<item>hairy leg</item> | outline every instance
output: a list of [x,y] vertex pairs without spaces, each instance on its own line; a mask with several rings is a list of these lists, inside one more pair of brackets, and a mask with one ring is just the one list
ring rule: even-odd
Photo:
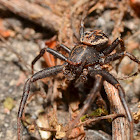
[[128,119],[129,123],[130,121],[130,126],[131,138],[132,140],[133,134],[133,118],[130,110],[125,100],[125,93],[119,82],[115,79],[115,77],[111,75],[111,74],[104,70],[92,70],[94,69],[90,67],[89,70],[90,75],[92,76],[98,73],[98,74],[102,76],[104,80],[105,80],[114,86],[118,91],[120,99],[127,115]]
[[82,42],[84,38],[84,21],[82,19],[81,21],[80,34],[80,41]]
[[125,51],[124,43],[122,39],[121,38],[117,38],[112,44],[103,51],[103,54],[106,55],[110,54],[118,45],[119,43],[121,46],[121,50],[124,51]]
[[[115,54],[113,54],[106,57],[103,61],[104,61],[103,64],[107,64],[115,60],[122,58],[125,56],[129,57],[132,61],[136,62],[138,65],[140,65],[140,60],[137,59],[135,56],[127,52],[115,53]],[[136,76],[138,74],[140,70],[138,69],[138,71],[128,76],[127,78],[132,77],[132,76]],[[102,61],[102,60],[101,61]]]
[[[66,59],[63,58],[64,56],[56,51],[50,48],[45,47],[45,44],[43,43],[44,48],[41,49],[40,53],[36,56],[32,62],[31,66],[32,70],[32,75],[34,72],[34,66],[37,61],[46,53],[44,52],[49,52],[53,55],[59,58],[60,59],[65,61],[67,59],[65,58]],[[60,48],[61,46],[66,52],[70,53],[71,51],[68,47],[62,44],[60,44]]]
[[122,57],[127,56],[133,61],[139,64],[140,64],[140,61],[133,55],[127,52],[120,52],[122,53],[117,53],[107,56],[104,61],[104,64],[106,64],[110,62],[118,59]]
[[28,97],[30,90],[30,85],[34,82],[40,79],[42,79],[46,77],[51,77],[49,76],[55,75],[60,72],[61,72],[63,68],[66,64],[62,64],[64,65],[60,65],[48,68],[40,71],[35,74],[30,78],[26,81],[23,91],[22,99],[21,100],[19,109],[18,114],[17,126],[18,134],[18,140],[20,140],[21,130],[21,121],[23,113]]
[[61,47],[68,53],[72,52],[71,51],[68,47],[63,44],[60,44],[60,48]]
[[70,128],[70,129],[74,127],[77,122],[78,122],[80,118],[88,109],[94,101],[95,100],[100,89],[102,84],[102,76],[98,74],[95,73],[94,76],[91,76],[95,78],[95,81],[93,87],[90,92],[89,95],[90,96],[86,99],[85,104],[80,112],[72,124]]

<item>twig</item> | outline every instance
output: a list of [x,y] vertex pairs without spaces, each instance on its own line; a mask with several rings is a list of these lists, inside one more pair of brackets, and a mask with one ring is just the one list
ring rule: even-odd
[[108,119],[112,119],[112,120],[118,117],[124,117],[124,115],[122,114],[112,114],[104,116],[103,116],[91,119],[89,119],[85,121],[78,124],[79,125],[74,127],[80,127],[78,126],[84,125],[85,126],[90,124],[91,123],[95,122],[96,123],[102,120]]
[[[130,138],[130,132],[129,123],[127,119],[128,118],[122,117],[121,117],[114,119],[114,121],[112,123],[112,140],[129,140]],[[120,114],[125,114],[125,111],[119,97],[117,89],[115,89],[112,85],[105,81],[104,80],[104,85],[108,98],[110,102],[112,112],[116,111],[115,112],[115,113]]]
[[0,4],[4,6],[9,10],[14,13],[29,20],[38,24],[43,27],[44,27],[53,31],[58,31],[60,27],[61,21],[62,23],[61,18],[60,18],[51,12],[51,11],[36,4],[30,3],[24,0],[0,0]]

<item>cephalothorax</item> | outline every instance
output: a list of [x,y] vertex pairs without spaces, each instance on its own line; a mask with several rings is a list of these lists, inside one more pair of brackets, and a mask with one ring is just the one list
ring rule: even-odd
[[[20,140],[20,127],[24,109],[27,101],[30,89],[30,85],[34,82],[40,79],[54,75],[55,75],[60,72],[63,72],[66,77],[70,80],[74,79],[76,77],[83,79],[83,81],[87,79],[87,75],[95,79],[94,85],[89,94],[91,96],[88,99],[87,103],[83,108],[79,115],[80,116],[86,111],[93,101],[93,98],[100,89],[103,80],[107,81],[111,84],[118,90],[121,101],[126,112],[126,114],[130,123],[132,123],[132,116],[130,111],[124,98],[124,90],[116,79],[103,67],[104,65],[109,63],[122,57],[127,56],[132,60],[139,64],[140,64],[140,61],[134,56],[125,51],[124,50],[124,44],[122,39],[118,38],[109,46],[107,47],[108,42],[108,38],[103,32],[99,30],[91,31],[84,32],[84,28],[82,23],[81,25],[80,32],[80,43],[74,46],[75,47],[71,50],[67,47],[64,45],[60,45],[68,54],[69,52],[69,56],[68,58],[53,49],[47,48],[42,49],[39,55],[34,59],[32,63],[32,67],[36,62],[45,52],[46,51],[50,53],[61,60],[65,61],[66,62],[62,65],[58,65],[53,67],[47,68],[36,73],[30,78],[26,81],[23,92],[23,94],[18,113],[18,140]],[[118,45],[119,44],[121,45],[121,49],[122,51],[118,53],[110,54]],[[133,130],[133,128],[130,129]]]

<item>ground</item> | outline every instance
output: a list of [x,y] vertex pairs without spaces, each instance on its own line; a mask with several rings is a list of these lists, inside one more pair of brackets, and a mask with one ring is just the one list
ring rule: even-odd
[[[29,19],[13,13],[3,6],[0,7],[0,12],[2,13],[0,16],[0,75],[1,78],[0,83],[1,94],[0,92],[0,139],[7,140],[11,139],[16,140],[17,138],[17,115],[25,81],[31,76],[31,62],[39,52],[39,40],[47,40],[56,35],[58,36],[58,42],[64,43],[72,48],[72,41],[73,44],[77,41],[76,38],[72,39],[72,34],[69,28],[72,26],[65,26],[65,24],[70,24],[67,20],[69,14],[68,5],[68,1],[60,1],[63,3],[56,3],[55,6],[61,15],[64,12],[59,9],[63,4],[63,7],[66,11],[64,21],[65,19],[64,26],[58,34],[57,33],[46,28],[41,25],[37,24],[34,20],[30,21]],[[102,2],[99,6],[96,7],[92,6],[95,8],[87,17],[85,21],[85,26],[86,30],[91,29],[101,29],[109,35],[111,42],[117,37],[121,35],[125,42],[126,50],[133,54],[140,60],[140,33],[139,18],[135,14],[133,10],[129,7],[125,12],[118,9],[114,6],[108,6],[109,3]],[[126,95],[126,99],[130,108],[133,113],[138,113],[140,101],[140,74],[136,75],[138,76],[131,77],[124,80],[119,80],[125,91]],[[31,120],[37,119],[38,115],[45,110],[44,104],[45,104],[47,100],[38,95],[30,101],[28,106],[25,112],[30,116]],[[118,70],[117,78],[125,76],[137,71],[138,67],[137,64],[133,63],[129,58],[125,57],[121,63]],[[95,130],[89,129],[86,131],[87,137],[86,139],[92,139],[94,134],[97,138],[94,139],[111,139],[110,133],[103,132],[103,130]],[[66,110],[67,106],[60,102],[58,106],[58,119],[63,125],[68,121],[63,118],[70,115]],[[44,59],[42,58],[35,66],[35,72],[38,71],[44,67]],[[135,126],[134,133],[135,139],[140,138],[140,133],[139,135],[140,127],[138,122]],[[74,18],[76,20],[74,24],[77,32],[77,25],[75,25],[77,20],[79,26],[80,20],[76,17],[81,11],[77,7],[77,13]],[[23,130],[24,139],[31,139],[28,134],[26,130]],[[46,86],[52,86],[49,82],[53,81],[51,78],[46,80],[47,83]],[[33,88],[42,86],[44,81],[36,86],[35,84]],[[122,6],[121,3],[125,4],[125,1],[118,1],[119,6]],[[40,6],[42,2],[32,1],[32,3],[36,3]],[[48,6],[52,6],[50,1],[48,1]],[[112,64],[115,68],[117,62]],[[111,15],[114,11],[114,16]],[[57,64],[62,63],[57,61]],[[66,31],[66,37],[64,35]],[[39,136],[37,133],[37,135],[39,140]],[[82,3],[80,6],[83,7]],[[116,20],[121,20],[117,22]],[[74,4],[76,5],[76,1]],[[78,10],[80,11],[78,14]],[[117,23],[120,22],[121,24]]]

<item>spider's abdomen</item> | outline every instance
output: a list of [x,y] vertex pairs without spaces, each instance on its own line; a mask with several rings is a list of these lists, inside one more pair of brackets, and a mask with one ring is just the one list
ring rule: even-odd
[[105,45],[107,45],[109,40],[107,35],[105,34],[100,30],[95,30],[91,31],[87,31],[83,33],[85,34],[82,36],[81,35],[80,42],[86,45],[89,45],[90,47],[94,47],[98,50],[100,50],[105,49],[103,48],[107,46]]
[[80,63],[81,62],[85,64],[85,65],[90,64],[95,64],[93,63],[98,62],[99,58],[99,52],[95,49],[86,45],[78,45],[74,47],[71,52],[70,57],[69,57],[72,62]]

